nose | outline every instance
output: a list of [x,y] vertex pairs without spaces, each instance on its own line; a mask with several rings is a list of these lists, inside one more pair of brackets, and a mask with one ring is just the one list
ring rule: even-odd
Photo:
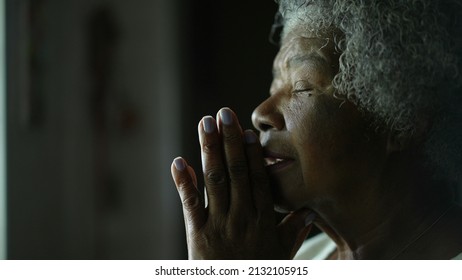
[[276,95],[273,95],[264,101],[253,111],[252,116],[252,122],[255,128],[259,130],[260,132],[264,132],[272,129],[276,130],[280,130],[284,129],[285,125],[285,121],[283,115],[278,106],[280,102],[280,97]]

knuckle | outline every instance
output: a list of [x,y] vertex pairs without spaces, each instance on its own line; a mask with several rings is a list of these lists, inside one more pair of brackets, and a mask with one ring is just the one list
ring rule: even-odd
[[186,209],[196,209],[199,205],[199,199],[196,197],[191,195],[186,197],[182,199],[183,207]]
[[237,161],[230,162],[228,166],[229,172],[231,177],[241,177],[248,176],[248,171],[246,162],[243,160],[235,160]]
[[188,191],[188,187],[189,188],[191,184],[191,180],[186,178],[181,178],[175,183],[177,184],[177,188],[180,193],[184,193]]
[[236,133],[224,133],[223,136],[223,141],[229,143],[242,143],[243,141],[242,136],[240,134]]
[[182,198],[182,204],[184,209],[188,211],[191,210],[197,209],[200,205],[200,201],[198,197],[194,195],[187,195],[183,197]]
[[207,185],[221,185],[225,183],[226,179],[226,174],[224,170],[220,168],[213,168],[204,172],[204,175],[206,182]]
[[208,154],[216,152],[219,150],[218,147],[218,143],[211,141],[205,141],[202,146],[202,148],[203,152]]

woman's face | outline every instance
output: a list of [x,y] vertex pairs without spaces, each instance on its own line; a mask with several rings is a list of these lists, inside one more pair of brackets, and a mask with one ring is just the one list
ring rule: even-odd
[[347,200],[360,202],[366,186],[377,180],[381,163],[384,157],[383,141],[369,132],[368,123],[352,103],[333,97],[332,80],[338,70],[339,54],[335,52],[332,33],[328,33],[322,38],[310,35],[300,29],[295,28],[284,37],[281,48],[274,61],[273,70],[274,74],[269,97],[255,109],[252,118],[254,125],[260,132],[260,138],[266,152],[265,159],[273,184],[276,208],[281,211],[290,211],[305,207],[318,211],[323,207],[331,207]]

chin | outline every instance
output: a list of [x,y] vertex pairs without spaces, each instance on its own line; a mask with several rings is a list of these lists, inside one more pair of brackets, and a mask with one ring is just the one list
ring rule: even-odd
[[277,185],[273,184],[272,188],[273,192],[274,204],[274,209],[276,212],[283,213],[289,213],[300,209],[306,207],[302,200],[300,199],[301,197],[297,195],[291,195],[291,193],[287,193],[283,192],[280,188],[280,185]]
[[274,210],[279,213],[288,213],[293,211],[293,209],[290,205],[283,197],[278,187],[273,185],[273,189],[272,187],[273,192],[274,206]]

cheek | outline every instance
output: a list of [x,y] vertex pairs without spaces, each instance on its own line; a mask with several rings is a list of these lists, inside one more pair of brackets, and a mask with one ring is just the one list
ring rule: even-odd
[[308,102],[309,100],[307,97],[306,100],[300,98],[292,100],[287,109],[286,118],[286,123],[287,129],[290,133],[293,141],[296,145],[300,145],[308,139],[316,125],[316,108],[314,102]]
[[294,143],[298,152],[302,178],[306,186],[311,189],[326,175],[324,171],[330,170],[330,168],[327,163],[333,152],[333,148],[330,139],[332,139],[331,132],[331,128],[325,126],[325,123],[319,115],[315,113],[316,109],[311,111],[301,111],[297,120],[296,126],[295,130],[299,132],[294,135],[293,143]]
[[332,139],[332,130],[331,125],[326,123],[327,116],[325,112],[322,112],[315,102],[293,102],[290,108],[291,117],[285,121],[289,132],[290,130],[291,140],[297,153],[301,179],[305,188],[310,189],[316,181],[319,181],[319,177],[322,176],[322,170],[327,170],[328,168],[325,163],[327,151],[332,152],[329,138]]
[[293,106],[293,118],[288,124],[288,129],[291,129],[292,140],[297,151],[303,180],[306,186],[311,191],[325,188],[336,184],[350,175],[358,159],[362,157],[361,153],[364,146],[364,131],[361,119],[354,108],[344,107],[340,107],[339,101],[317,96],[308,102],[295,104]]
[[314,153],[318,150],[321,150],[332,147],[331,142],[335,141],[335,134],[337,124],[333,119],[334,114],[321,102],[317,96],[312,98],[306,98],[292,102],[289,109],[290,118],[286,120],[287,129],[291,132],[292,141],[298,150],[300,157]]

